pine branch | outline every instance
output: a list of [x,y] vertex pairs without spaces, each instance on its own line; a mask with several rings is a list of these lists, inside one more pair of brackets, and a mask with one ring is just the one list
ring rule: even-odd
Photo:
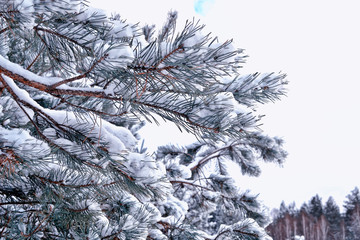
[[220,154],[213,156],[213,154],[226,150],[233,147],[237,145],[239,145],[242,143],[233,143],[229,145],[221,148],[217,149],[200,160],[197,164],[192,167],[191,166],[191,171],[193,171],[197,169],[206,163],[210,160],[214,158],[219,157],[222,155]]
[[78,209],[66,208],[65,209],[69,211],[77,213],[82,212],[88,211],[89,209],[87,205],[86,207],[82,209]]
[[0,30],[0,34],[4,33],[5,32],[10,29],[10,27],[6,27],[6,28]]
[[37,125],[32,119],[27,112],[20,103],[22,101],[15,93],[12,89],[3,78],[1,75],[1,70],[0,73],[0,80],[3,85],[10,94],[11,94],[13,98],[24,113],[31,122],[40,136],[42,136],[42,138],[47,140],[50,142],[51,142],[42,132]]
[[[133,239],[148,235],[148,238],[205,238],[218,239],[236,237],[256,240],[261,237],[262,215],[255,197],[240,192],[226,171],[225,159],[234,161],[249,173],[258,169],[255,160],[263,158],[268,161],[280,161],[285,157],[280,140],[256,135],[256,119],[250,109],[256,103],[275,99],[282,94],[283,76],[258,74],[235,78],[243,57],[232,45],[231,41],[220,43],[200,31],[205,27],[194,21],[187,21],[182,31],[175,33],[176,13],[171,13],[156,40],[151,40],[153,27],[143,27],[147,43],[139,34],[141,30],[137,25],[126,24],[119,16],[108,18],[101,12],[90,9],[79,0],[68,2],[33,2],[33,6],[5,1],[0,13],[2,43],[0,61],[0,107],[0,146],[0,170],[19,173],[1,179],[3,199],[14,199],[0,204],[8,216],[1,220],[0,236],[8,238],[37,238],[41,233],[44,238],[90,238],[95,235],[100,239],[116,239],[121,236]],[[141,120],[154,118],[153,114],[173,122],[180,128],[192,133],[200,140],[184,151],[170,147],[159,151],[155,158],[137,149],[138,129],[133,116]],[[256,229],[244,218],[253,218]],[[48,204],[64,207],[49,210]],[[20,228],[15,225],[22,219]],[[120,230],[119,221],[125,225]],[[13,38],[5,37],[12,32]],[[235,80],[230,83],[228,77]]]
[[[11,217],[9,216],[7,221],[3,227],[0,233],[0,237],[3,237],[3,234],[6,228],[7,228],[9,223],[10,223],[11,219]],[[4,215],[7,216],[7,213]]]
[[52,50],[49,46],[48,44],[38,32],[37,31],[35,32],[36,34],[47,49],[48,52],[51,57],[58,63],[60,62],[60,59],[52,54]]
[[[68,132],[62,127],[62,125],[55,121],[52,117],[47,114],[45,114],[42,110],[37,108],[21,99],[17,96],[13,90],[2,77],[0,71],[0,80],[7,90],[12,96],[22,110],[28,118],[31,123],[32,123],[40,137],[50,144],[50,146],[54,147],[61,150],[61,151],[65,152],[70,155],[72,155],[71,153],[66,150],[62,147],[56,144],[43,134],[41,130],[40,130],[38,126],[28,114],[26,110],[23,107],[23,105],[31,109],[36,112],[40,113],[41,114],[47,119],[51,121],[56,127],[64,131],[64,132]],[[85,163],[89,164],[94,165],[92,164],[87,162]]]
[[181,44],[179,46],[163,57],[154,67],[156,68],[167,59],[172,55],[177,52],[183,53],[184,51],[184,46],[185,45]]
[[[9,205],[28,205],[39,204],[43,204],[44,202],[36,201],[24,201],[20,202],[8,202],[0,203],[0,206]],[[46,204],[55,204],[55,202],[45,202]]]
[[114,240],[119,238],[115,237],[122,232],[124,231],[122,229],[110,235],[102,237],[101,240],[108,239],[114,237],[116,238],[113,238]]
[[[54,96],[65,95],[79,96],[83,96],[99,98],[117,101],[123,101],[123,97],[113,97],[109,96],[102,90],[96,90],[92,89],[84,90],[60,89],[53,89],[49,86],[38,82],[29,80],[22,76],[18,74],[12,72],[0,66],[0,73],[3,73],[9,77],[24,84],[28,86],[33,87],[41,91],[46,92]],[[163,107],[148,103],[137,101],[139,100],[128,100],[133,103],[150,107],[155,109],[159,109],[176,115],[184,118],[190,124],[197,127],[213,131],[213,132],[218,133],[220,128],[215,128],[204,126],[192,121],[189,116],[183,113]]]
[[60,100],[59,104],[64,103],[65,103],[69,106],[87,111],[87,112],[91,112],[100,115],[102,115],[114,117],[119,117],[128,114],[128,112],[126,111],[116,114],[113,114],[105,112],[92,109],[84,107],[83,107],[79,105],[74,104],[66,100],[62,97],[54,94],[51,94],[54,96],[60,99]]
[[41,36],[37,33],[40,32],[45,32],[56,36],[60,38],[62,38],[81,47],[81,48],[85,49],[90,52],[92,51],[92,49],[88,47],[84,46],[77,41],[70,38],[66,36],[53,31],[49,29],[41,28],[43,27],[34,26],[33,28],[38,35]]
[[91,183],[85,184],[74,185],[64,184],[64,180],[54,181],[50,179],[36,175],[32,175],[35,177],[39,179],[43,182],[46,182],[57,185],[64,187],[71,188],[84,188],[98,186],[100,185],[98,184]]
[[239,230],[234,229],[232,230],[227,230],[220,233],[212,240],[214,240],[218,239],[221,235],[228,233],[232,231],[233,232],[239,233],[243,235],[248,235],[246,236],[254,237],[258,239],[259,237],[259,235],[254,233],[247,232]]
[[196,187],[202,188],[203,189],[214,192],[215,191],[207,187],[196,184],[190,182],[177,180],[170,180],[170,183],[175,184],[173,183],[185,184],[190,185]]
[[31,63],[26,69],[27,70],[29,70],[37,60],[45,48],[45,46],[43,46],[37,55]]
[[96,60],[92,66],[84,73],[78,76],[68,79],[63,80],[54,84],[48,87],[51,89],[53,89],[61,85],[68,83],[84,78],[88,76],[95,67],[97,65],[102,61],[108,57],[108,54],[106,54],[98,60]]
[[39,224],[30,234],[24,234],[22,231],[21,234],[23,237],[30,237],[34,234],[42,228],[40,227],[45,227],[41,225],[49,218],[49,216],[52,214],[53,208],[54,207],[50,206],[50,210],[48,214]]
[[20,13],[20,11],[18,10],[10,10],[8,11],[0,11],[0,17],[4,17],[5,13],[6,14],[14,15],[14,13]]

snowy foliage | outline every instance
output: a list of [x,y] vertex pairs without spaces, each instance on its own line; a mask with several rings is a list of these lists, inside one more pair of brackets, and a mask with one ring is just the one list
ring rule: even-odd
[[[222,42],[212,36],[203,34],[204,26],[194,21],[188,21],[179,32],[175,27],[177,12],[171,12],[163,28],[156,34],[154,26],[142,27],[128,23],[117,15],[109,17],[102,10],[89,7],[81,0],[0,0],[0,217],[0,239],[271,239],[264,230],[269,221],[264,208],[250,191],[236,187],[227,170],[227,162],[232,161],[240,166],[243,174],[259,176],[258,160],[282,164],[286,156],[281,138],[266,136],[259,128],[260,117],[255,112],[256,105],[276,100],[285,93],[285,75],[272,73],[239,74],[239,70],[246,57],[241,49],[236,49],[230,41]],[[154,115],[175,123],[179,128],[195,135],[200,141],[184,147],[166,146],[160,147],[154,157],[138,146],[140,137],[137,130],[143,126],[145,120],[156,121]]]

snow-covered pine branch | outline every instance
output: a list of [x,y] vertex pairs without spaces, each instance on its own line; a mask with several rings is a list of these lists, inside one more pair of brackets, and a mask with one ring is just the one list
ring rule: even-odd
[[[227,170],[227,161],[233,161],[241,167],[242,173],[256,176],[261,173],[256,160],[282,163],[286,156],[281,139],[265,136],[258,128],[260,117],[253,112],[256,104],[276,100],[285,93],[285,75],[276,73],[240,75],[239,71],[246,58],[242,49],[236,49],[230,41],[221,42],[209,34],[203,34],[204,26],[195,20],[186,22],[179,32],[176,26],[177,12],[171,12],[167,21],[157,35],[153,27],[130,24],[117,15],[109,17],[100,9],[89,7],[81,0],[0,0],[0,227],[0,238],[67,239],[228,239],[234,236],[251,239],[268,239],[263,229],[268,221],[256,196],[235,186]],[[200,141],[180,149],[173,146],[160,147],[154,157],[137,148],[139,137],[137,132],[145,120],[155,120],[156,115],[172,122],[180,128],[196,135]]]

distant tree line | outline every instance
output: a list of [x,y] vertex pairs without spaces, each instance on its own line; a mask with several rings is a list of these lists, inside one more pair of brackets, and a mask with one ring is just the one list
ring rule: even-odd
[[281,203],[280,208],[273,211],[273,221],[266,229],[269,235],[275,240],[292,240],[297,238],[297,236],[304,236],[305,240],[360,240],[360,196],[359,189],[356,187],[346,198],[344,202],[344,212],[341,213],[338,206],[331,196],[323,206],[321,199],[318,195],[311,198],[309,202],[302,205],[300,210],[295,208],[295,203],[286,206],[284,202]]

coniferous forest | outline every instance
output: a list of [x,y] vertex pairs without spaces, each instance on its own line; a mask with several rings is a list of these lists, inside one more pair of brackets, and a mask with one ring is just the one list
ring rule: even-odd
[[340,211],[340,208],[331,196],[323,205],[321,198],[317,195],[311,198],[309,202],[303,204],[298,210],[295,206],[295,202],[287,206],[283,201],[278,209],[273,210],[273,221],[266,229],[270,236],[272,236],[274,240],[301,239],[312,240],[360,240],[360,196],[359,189],[356,187],[347,195],[343,205],[343,211]]

